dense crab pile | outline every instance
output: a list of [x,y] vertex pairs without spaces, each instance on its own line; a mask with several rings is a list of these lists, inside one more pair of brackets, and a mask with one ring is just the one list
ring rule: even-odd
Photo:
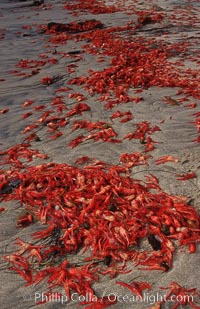
[[[145,184],[126,175],[127,168],[113,166],[97,161],[80,168],[63,164],[51,163],[29,168],[24,172],[9,172],[1,177],[4,190],[10,188],[3,195],[4,201],[17,200],[23,207],[24,213],[17,221],[17,227],[25,227],[38,221],[45,225],[44,229],[36,232],[32,235],[33,243],[26,242],[19,238],[15,241],[19,250],[15,253],[4,257],[5,261],[9,262],[10,268],[18,273],[30,284],[36,283],[48,278],[49,287],[64,286],[68,298],[72,289],[82,294],[92,291],[91,284],[98,279],[98,274],[108,274],[113,278],[119,273],[125,273],[129,270],[125,267],[128,261],[140,269],[168,271],[172,267],[173,255],[176,249],[174,240],[178,240],[180,246],[187,245],[191,253],[195,251],[195,242],[200,240],[200,223],[198,214],[193,207],[187,205],[184,199],[174,197],[162,192],[155,177],[151,176]],[[81,251],[85,253],[86,257],[82,266],[70,263],[70,255]],[[141,243],[144,239],[152,245],[149,251],[143,250]],[[61,277],[60,271],[67,273]],[[13,183],[17,184],[15,189]],[[37,238],[37,244],[34,243]]]

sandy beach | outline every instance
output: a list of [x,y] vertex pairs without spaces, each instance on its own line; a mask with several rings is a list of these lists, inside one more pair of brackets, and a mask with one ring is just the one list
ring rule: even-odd
[[[200,224],[200,163],[199,159],[200,105],[200,2],[187,0],[177,1],[164,0],[132,1],[70,1],[58,0],[32,1],[2,0],[0,6],[0,99],[0,165],[0,238],[1,276],[0,297],[2,309],[55,308],[106,308],[138,308],[171,309],[178,301],[163,301],[162,296],[167,294],[170,284],[175,281],[193,297],[191,302],[179,302],[180,308],[200,308],[200,297],[194,293],[200,292],[199,284],[200,268],[199,258]],[[77,268],[71,278],[83,287],[87,280],[80,273],[88,270],[88,276],[94,296],[88,287],[88,295],[81,295],[74,285],[70,286],[71,299],[66,294],[66,287],[54,280],[55,286],[51,292],[60,294],[45,298],[51,284],[39,279],[34,282],[35,274],[49,267],[56,267],[67,259],[70,264],[67,269]],[[98,215],[102,226],[102,236],[108,226],[115,235],[110,244],[114,249],[104,254],[105,245],[99,234],[99,243],[94,232],[98,230]],[[48,244],[46,238],[35,240],[32,234],[49,228],[53,227],[48,237],[53,237],[51,232],[60,229],[56,244]],[[131,241],[132,230],[128,217],[136,214],[139,237]],[[96,242],[98,248],[91,263],[93,268],[84,269],[91,248]],[[45,247],[34,249],[32,261],[29,255],[29,247],[20,247],[19,239],[29,244]],[[60,204],[62,192],[73,189],[73,195],[67,196],[64,207]],[[141,291],[136,283],[136,292],[129,290],[132,282],[146,282]],[[46,248],[55,251],[50,260],[44,257]],[[57,246],[65,242],[66,247],[59,255]],[[47,198],[42,192],[49,194],[49,208],[42,203]],[[134,298],[139,290],[143,296],[142,302]],[[94,243],[84,252],[94,233]],[[77,233],[82,233],[84,246],[78,238]],[[155,257],[154,262],[147,263],[148,256]],[[105,272],[96,278],[99,268]],[[68,232],[73,231],[69,239],[65,239]],[[148,232],[158,246],[152,244]],[[130,287],[119,285],[119,281],[126,283]],[[93,218],[97,227],[95,231],[92,226]],[[167,262],[162,260],[162,254],[167,256]],[[69,187],[64,178],[69,176]],[[88,210],[91,200],[95,205]],[[31,267],[31,271],[25,268],[25,263]],[[169,208],[167,216],[163,207]],[[108,200],[108,209],[103,209]],[[85,220],[81,226],[81,216]],[[132,249],[136,255],[129,254]],[[118,204],[113,206],[112,199]],[[130,209],[126,211],[126,202]]]

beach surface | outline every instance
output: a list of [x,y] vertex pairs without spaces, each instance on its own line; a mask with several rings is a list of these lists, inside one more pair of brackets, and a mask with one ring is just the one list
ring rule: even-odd
[[[200,163],[199,159],[200,105],[200,5],[198,1],[153,1],[93,1],[55,1],[47,0],[38,5],[32,1],[4,1],[0,5],[0,96],[1,100],[0,111],[1,175],[10,171],[27,172],[29,168],[53,162],[82,168],[77,159],[89,157],[93,165],[103,162],[114,166],[127,168],[127,177],[143,181],[159,180],[160,190],[171,196],[177,196],[200,213]],[[196,245],[196,252],[190,253],[187,245],[180,247],[177,243],[177,248],[173,256],[173,263],[168,271],[156,270],[140,270],[128,260],[127,269],[131,271],[126,274],[122,273],[113,278],[102,276],[91,286],[99,297],[109,295],[119,300],[109,308],[151,308],[165,292],[159,287],[168,287],[174,280],[187,289],[196,288],[200,294],[199,234]],[[61,298],[50,299],[44,304],[36,304],[45,299],[44,294],[47,290],[46,282],[25,286],[26,282],[14,271],[8,269],[8,264],[4,258],[1,262],[1,279],[0,296],[2,309],[17,308],[87,308],[78,304],[84,300],[75,293],[73,299]],[[17,200],[5,200],[9,193],[1,192],[0,234],[0,253],[3,258],[16,252],[16,237],[31,243],[30,234],[46,227],[39,222],[23,227],[17,227],[16,223],[24,208]],[[152,290],[145,290],[146,299],[141,302],[132,299],[131,291],[115,283],[117,281],[130,282],[134,281],[147,282],[152,286]],[[52,31],[51,23],[75,25],[67,31]],[[131,50],[138,49],[136,69],[132,71],[133,67],[128,50],[130,44]],[[139,164],[134,164],[130,157],[124,161],[121,155],[133,153],[139,155]],[[78,23],[93,20],[91,28],[77,30]],[[70,257],[75,264],[83,260],[83,253],[79,252]],[[14,158],[8,156],[8,148],[19,154],[17,166]],[[161,308],[172,308],[174,303],[166,302]],[[21,154],[15,146],[26,143]],[[140,127],[144,127],[142,135],[134,135]],[[99,309],[98,305],[94,300],[92,308]],[[150,244],[144,241],[144,248],[149,249]],[[99,21],[99,27],[95,28],[93,21]],[[200,305],[199,297],[195,296],[195,303]],[[26,153],[30,148],[32,152],[26,158]],[[91,124],[100,125],[91,130]],[[182,305],[190,309],[190,304]],[[112,36],[113,46],[109,45]],[[80,3],[79,7],[71,6]],[[105,30],[105,37],[101,36]]]

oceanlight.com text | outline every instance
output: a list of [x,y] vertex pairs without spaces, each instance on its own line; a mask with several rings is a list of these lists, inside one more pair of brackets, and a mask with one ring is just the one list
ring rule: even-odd
[[[154,294],[148,293],[143,293],[143,297],[138,296],[134,295],[115,293],[116,292],[111,292],[106,295],[108,300],[112,303],[116,302],[121,303],[146,303],[152,305],[157,302],[161,302],[184,303],[194,302],[192,295],[171,295],[167,297],[167,295],[162,295],[158,293]],[[61,294],[56,292],[51,292],[47,293],[41,292],[37,292],[33,295],[24,295],[24,301],[33,301],[36,303],[44,302],[45,303],[59,303],[63,304],[71,302],[73,303],[86,302],[95,303],[103,301],[103,296],[98,297],[91,293],[87,293],[84,295],[80,295],[77,293],[72,293],[70,297]]]

